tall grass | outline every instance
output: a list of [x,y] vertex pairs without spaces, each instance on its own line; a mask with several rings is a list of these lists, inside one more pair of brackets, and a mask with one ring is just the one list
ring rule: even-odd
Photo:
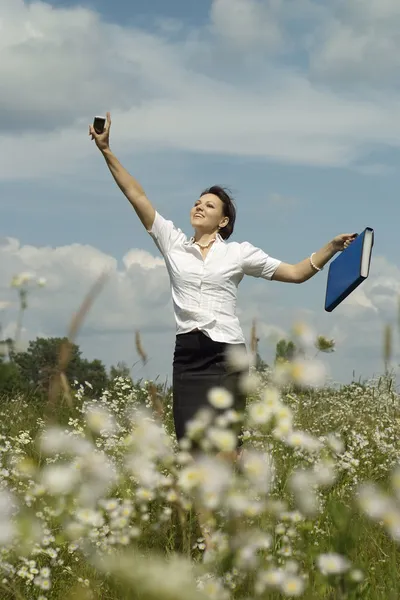
[[[0,418],[1,488],[11,495],[0,495],[2,598],[195,598],[274,598],[301,595],[306,598],[397,598],[400,592],[399,549],[396,540],[398,512],[385,516],[390,507],[380,500],[382,510],[375,521],[366,517],[356,500],[360,484],[372,481],[396,498],[396,485],[390,479],[397,466],[400,448],[400,401],[389,376],[361,385],[356,383],[340,388],[303,389],[288,383],[276,394],[271,372],[252,383],[244,434],[248,460],[236,467],[215,456],[218,444],[209,450],[205,465],[192,464],[186,452],[178,449],[171,434],[171,397],[162,398],[165,424],[156,420],[149,385],[141,387],[116,379],[113,389],[93,404],[85,402],[85,389],[73,390],[74,406],[59,409],[59,429],[45,423],[45,407],[31,398],[2,398]],[[205,552],[196,513],[202,503],[212,514],[213,548]],[[343,558],[332,558],[332,574],[321,574],[320,556],[334,552]],[[293,471],[299,474],[297,486],[293,482]],[[263,417],[260,407],[268,408]]]
[[[179,448],[173,435],[171,395],[160,395],[151,383],[136,384],[119,377],[97,400],[87,399],[85,386],[74,388],[61,377],[48,402],[40,402],[34,397],[3,397],[0,402],[0,599],[130,599],[145,600],[238,599],[242,600],[299,597],[310,599],[394,599],[400,596],[399,558],[400,522],[400,400],[388,369],[380,379],[337,387],[323,385],[324,372],[320,362],[305,359],[312,345],[310,336],[297,332],[296,343],[302,353],[261,373],[252,368],[250,376],[241,382],[248,395],[247,412],[241,416],[229,408],[230,394],[216,390],[210,403],[228,408],[222,417],[206,410],[192,422],[187,441]],[[236,445],[228,425],[242,419],[244,450],[239,460],[231,460]],[[191,439],[202,440],[203,454],[194,461],[190,453]],[[198,516],[206,514],[209,537],[207,550]],[[67,347],[62,355],[64,368],[68,358]],[[244,361],[244,356],[234,356],[231,361]]]

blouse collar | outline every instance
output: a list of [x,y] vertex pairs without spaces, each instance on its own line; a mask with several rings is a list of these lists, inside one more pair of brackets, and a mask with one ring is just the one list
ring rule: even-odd
[[[216,241],[221,242],[226,242],[218,232],[216,235]],[[192,245],[195,243],[195,239],[193,235],[187,242],[188,245]]]

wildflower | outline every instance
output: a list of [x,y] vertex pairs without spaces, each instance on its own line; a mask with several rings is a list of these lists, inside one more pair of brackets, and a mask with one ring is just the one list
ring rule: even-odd
[[363,581],[364,579],[364,575],[362,571],[358,569],[353,569],[349,574],[350,579],[353,581],[358,583]]
[[248,544],[250,545],[245,545],[239,548],[237,552],[236,559],[236,565],[241,569],[250,570],[248,569],[254,570],[257,566],[257,547],[252,544]]
[[51,587],[51,583],[49,579],[43,578],[42,579],[40,584],[40,588],[45,591],[49,590]]
[[330,575],[341,574],[347,571],[350,567],[350,563],[347,558],[335,553],[327,553],[325,554],[320,554],[317,559],[317,565],[322,574],[326,575]]
[[135,411],[132,420],[134,429],[132,439],[135,448],[139,449],[142,456],[145,455],[151,459],[167,457],[171,451],[171,442],[164,429],[154,422],[149,412],[142,409]]
[[154,498],[154,492],[151,490],[144,488],[138,488],[136,492],[136,497],[139,501],[148,502],[152,501]]
[[262,396],[262,400],[265,404],[271,411],[275,413],[282,405],[280,399],[280,394],[278,389],[274,387],[268,386],[264,391]]
[[110,412],[104,408],[99,406],[94,403],[86,408],[86,413],[85,415],[86,421],[89,427],[94,433],[101,434],[109,434],[114,433],[116,429],[116,425],[114,420]]
[[358,503],[361,509],[372,519],[380,519],[384,513],[388,511],[391,506],[390,498],[384,493],[379,491],[377,487],[373,484],[368,483],[359,487],[358,492]]
[[271,587],[275,587],[279,586],[283,582],[284,574],[283,569],[271,568],[266,571],[259,573],[259,578],[260,582],[261,582],[267,586]]
[[322,446],[321,442],[306,433],[302,431],[293,431],[289,433],[287,438],[287,442],[289,446],[301,448],[309,452],[316,452],[320,450]]
[[326,460],[318,462],[314,465],[313,470],[315,476],[315,480],[318,485],[328,486],[333,484],[336,478],[335,474],[334,463],[331,461]]
[[285,557],[286,558],[292,556],[292,548],[289,546],[291,545],[283,545],[278,552],[280,555]]
[[213,387],[208,394],[208,399],[210,403],[214,408],[219,409],[227,409],[233,406],[233,396],[229,391],[224,388],[220,387]]
[[290,478],[290,486],[295,496],[298,505],[301,511],[305,514],[311,516],[315,515],[318,509],[318,499],[315,492],[315,481],[312,473],[302,470],[298,470],[293,472]]
[[269,407],[263,402],[255,402],[250,405],[249,409],[249,413],[250,421],[253,425],[261,425],[266,424],[270,421],[273,416],[273,414]]
[[236,371],[242,372],[247,370],[254,361],[248,353],[246,349],[240,346],[232,346],[228,348],[227,357],[227,362],[232,369]]
[[47,456],[55,455],[60,453],[84,455],[92,450],[92,446],[88,440],[77,437],[67,430],[66,431],[59,427],[53,426],[55,427],[50,427],[43,432],[39,440],[40,448],[41,452]]
[[185,491],[188,491],[198,486],[201,481],[204,474],[202,470],[198,465],[194,465],[192,464],[181,471],[178,482],[180,487]]
[[299,568],[299,564],[294,560],[288,560],[285,565],[285,570],[287,573],[294,574],[298,573]]
[[290,374],[294,383],[301,386],[319,387],[325,383],[326,371],[324,364],[322,362],[314,360],[313,361],[302,359],[298,359],[290,364]]
[[208,574],[204,579],[198,581],[197,587],[209,598],[212,600],[229,600],[230,595],[227,590],[225,590],[222,582],[216,578]]
[[116,499],[110,499],[101,503],[104,509],[109,512],[115,511],[119,506],[119,501]]
[[207,434],[209,439],[218,450],[224,452],[228,452],[232,451],[236,448],[237,444],[237,438],[233,432],[229,430],[220,429],[213,427],[208,430]]
[[39,287],[43,287],[47,284],[47,280],[43,277],[39,277],[36,282]]
[[282,421],[292,421],[293,417],[291,409],[287,406],[282,404],[280,404],[276,406],[275,410],[275,414],[278,421],[278,423]]
[[305,586],[304,581],[301,577],[293,574],[289,574],[284,576],[283,580],[280,586],[282,593],[286,596],[290,597],[294,597],[302,595]]
[[335,434],[328,434],[326,437],[326,441],[328,446],[332,451],[338,455],[342,454],[345,450],[344,445],[341,439]]
[[13,277],[11,283],[11,287],[20,288],[31,281],[34,277],[32,273],[24,272],[20,274]]
[[186,436],[191,439],[195,439],[196,438],[203,433],[205,429],[209,426],[212,421],[213,416],[211,411],[207,409],[200,409],[197,413],[194,419],[192,419],[187,423],[186,428]]
[[227,422],[230,423],[237,423],[241,421],[242,419],[242,415],[238,412],[235,410],[231,409],[226,411],[224,416]]
[[247,510],[250,503],[250,499],[243,492],[243,494],[235,490],[231,490],[227,496],[226,501],[226,506],[231,510],[237,514],[244,514]]
[[284,535],[286,532],[286,528],[284,524],[282,523],[278,523],[275,528],[275,531],[277,535]]
[[200,472],[200,479],[199,483],[200,491],[205,506],[211,509],[216,509],[219,505],[221,500],[232,480],[232,471],[229,465],[217,458],[202,457],[196,462]]
[[161,481],[161,476],[157,471],[153,462],[146,457],[143,457],[139,455],[132,455],[127,457],[126,461],[126,465],[138,483],[143,486],[149,489],[154,489],[160,485]]
[[203,551],[206,547],[204,538],[198,538],[196,542],[192,547],[192,549],[198,549]]
[[[85,479],[85,485],[92,489],[92,495],[101,494],[103,490],[105,492],[109,487],[117,482],[118,476],[116,466],[105,453],[95,452],[94,451],[80,459],[80,468]],[[81,486],[82,496],[84,492],[84,486]]]
[[271,456],[264,452],[250,451],[246,451],[243,456],[243,469],[252,484],[255,485],[257,490],[264,493],[268,493],[273,475],[273,462]]
[[175,490],[169,490],[166,497],[167,501],[171,503],[175,503],[178,499],[178,495]]
[[119,517],[117,518],[112,520],[111,524],[110,525],[112,530],[117,529],[124,529],[128,523],[128,521],[126,517]]
[[41,476],[41,482],[50,494],[66,494],[70,493],[77,483],[79,481],[80,475],[78,470],[74,469],[72,465],[68,464],[69,465],[51,465],[44,467]]
[[309,348],[314,345],[315,341],[315,333],[310,326],[302,322],[298,322],[294,324],[292,329],[293,333],[297,340],[300,346],[305,349]]
[[272,432],[274,438],[277,439],[282,440],[286,440],[286,439],[288,435],[292,430],[292,423],[291,419],[283,419],[278,422],[278,423]]
[[32,477],[35,475],[36,471],[36,466],[33,460],[27,457],[25,457],[20,460],[16,466],[16,469],[21,477],[25,477],[27,478]]
[[83,509],[78,509],[76,512],[76,517],[81,523],[85,525],[89,525],[95,527],[100,527],[104,524],[104,520],[100,512],[87,508]]
[[261,380],[259,376],[255,373],[246,373],[240,377],[239,384],[240,390],[247,395],[255,393],[261,385]]

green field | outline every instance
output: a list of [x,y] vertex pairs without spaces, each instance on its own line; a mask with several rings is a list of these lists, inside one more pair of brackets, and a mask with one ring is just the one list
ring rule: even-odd
[[[282,361],[275,370],[254,371],[248,383],[249,397],[244,429],[245,450],[241,462],[235,464],[215,452],[232,448],[224,420],[210,425],[205,415],[192,430],[207,437],[210,447],[199,463],[193,464],[187,451],[177,449],[172,435],[171,394],[163,395],[148,382],[136,383],[117,377],[98,398],[87,397],[88,385],[72,390],[72,407],[62,394],[50,402],[38,396],[4,396],[1,403],[0,540],[1,547],[1,598],[76,599],[146,599],[239,598],[244,600],[281,597],[391,599],[399,598],[400,478],[397,468],[400,448],[400,403],[391,377],[333,388],[326,386],[315,389],[305,384],[313,366]],[[208,511],[212,547],[206,552],[196,512]]]

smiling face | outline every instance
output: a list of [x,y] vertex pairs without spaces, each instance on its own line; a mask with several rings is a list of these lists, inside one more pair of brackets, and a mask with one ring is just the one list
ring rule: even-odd
[[214,194],[209,193],[200,197],[196,202],[190,213],[191,223],[197,235],[211,234],[215,233],[221,228],[225,227],[229,221],[229,218],[224,216],[224,206],[222,201]]

